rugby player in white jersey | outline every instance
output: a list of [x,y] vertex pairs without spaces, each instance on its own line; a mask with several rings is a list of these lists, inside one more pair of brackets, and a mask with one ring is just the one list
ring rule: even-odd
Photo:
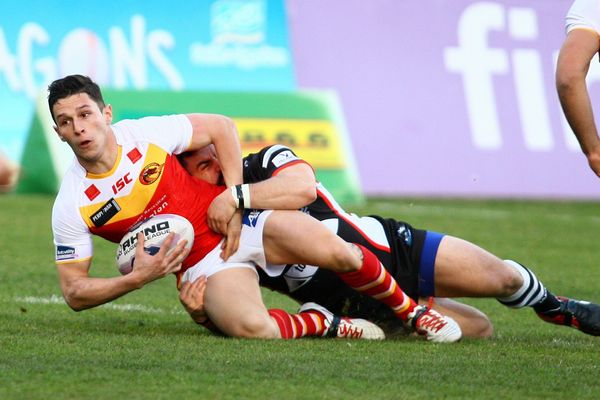
[[[381,338],[380,329],[367,321],[337,320],[326,311],[315,306],[293,315],[281,310],[267,310],[261,298],[255,265],[260,266],[268,275],[279,274],[287,263],[308,263],[333,270],[346,284],[388,305],[396,316],[432,341],[451,342],[461,339],[460,330],[456,322],[416,303],[405,295],[392,277],[369,250],[359,245],[348,244],[313,219],[297,211],[244,211],[243,218],[238,209],[250,208],[251,202],[247,187],[242,185],[241,152],[235,125],[230,119],[220,115],[200,114],[175,115],[127,120],[112,124],[112,107],[104,103],[99,86],[82,75],[71,75],[53,82],[49,87],[48,103],[58,136],[69,145],[75,154],[75,160],[65,174],[53,208],[52,221],[59,279],[65,300],[75,310],[82,310],[108,302],[170,273],[177,273],[180,281],[194,280],[201,275],[206,276],[206,312],[218,329],[228,335],[237,337],[286,338],[326,335]],[[139,234],[133,271],[127,275],[110,278],[96,278],[89,275],[93,255],[92,234],[116,242],[135,224],[153,215],[170,213],[185,217],[194,225],[195,237],[191,250],[184,250],[184,240],[168,253],[168,241],[154,257],[143,252],[143,235]],[[222,161],[223,183],[229,187],[200,182],[185,172],[174,155],[204,147],[212,143]],[[308,238],[298,232],[310,233]]]
[[[448,297],[495,297],[504,305],[515,308],[532,307],[539,317],[548,322],[572,327],[594,336],[600,335],[600,307],[596,304],[556,296],[549,292],[530,269],[515,261],[504,260],[465,240],[431,231],[417,229],[405,222],[373,216],[361,217],[345,212],[323,185],[315,181],[313,169],[289,148],[276,144],[244,158],[244,177],[256,207],[283,208],[299,208],[322,222],[347,241],[361,244],[371,250],[389,270],[410,297],[417,298],[458,322],[465,337],[489,337],[494,330],[488,318],[478,310]],[[371,320],[384,327],[388,336],[401,329],[388,309],[350,289],[335,275],[310,265],[290,265],[280,276],[269,276],[260,272],[260,284],[288,295],[301,303],[316,302],[335,313]],[[211,146],[200,151],[183,153],[178,157],[188,172],[202,180],[215,183],[222,180],[218,158]],[[204,280],[186,284],[179,297],[186,307],[202,314]]]
[[600,141],[586,81],[591,62],[600,62],[600,0],[575,0],[570,8],[566,17],[566,28],[567,36],[560,50],[556,70],[556,84],[557,90],[564,114],[576,136],[590,167],[596,175],[600,177]]

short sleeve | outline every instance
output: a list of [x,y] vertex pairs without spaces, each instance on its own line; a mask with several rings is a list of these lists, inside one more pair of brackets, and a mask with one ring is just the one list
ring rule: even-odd
[[77,211],[76,207],[71,207],[71,201],[64,201],[65,197],[59,193],[53,207],[52,214],[52,227],[54,239],[55,251],[55,259],[56,263],[66,263],[85,260],[93,257],[93,250],[92,235]]
[[281,170],[297,163],[307,163],[297,156],[289,147],[282,145],[273,145],[264,148],[257,153],[251,154],[244,158],[243,166],[244,170],[244,182],[248,183],[252,183],[265,180],[276,174]]
[[157,145],[172,154],[178,154],[183,152],[188,148],[191,143],[193,131],[192,124],[186,115],[182,114],[175,115],[155,116],[146,117],[134,120],[124,120],[120,121],[114,125],[114,129],[123,135],[124,140],[135,138],[137,140],[144,140]]
[[575,0],[569,10],[565,19],[565,31],[568,33],[574,29],[588,29],[593,30],[600,34],[600,0]]

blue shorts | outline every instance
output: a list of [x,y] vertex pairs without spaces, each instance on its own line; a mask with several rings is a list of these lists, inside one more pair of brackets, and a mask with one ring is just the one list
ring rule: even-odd
[[440,243],[444,235],[433,231],[426,231],[425,238],[422,249],[419,268],[419,296],[424,297],[435,296],[435,283],[434,279],[435,265],[435,260]]

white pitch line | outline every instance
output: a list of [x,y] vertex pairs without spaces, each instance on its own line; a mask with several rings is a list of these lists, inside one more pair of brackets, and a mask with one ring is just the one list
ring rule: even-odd
[[[158,314],[184,314],[184,311],[175,307],[170,311],[158,308],[145,306],[140,304],[117,304],[108,303],[99,307],[125,312],[138,312]],[[37,297],[33,296],[17,297],[15,298],[15,302],[33,304],[54,304],[67,305],[61,296],[52,295],[48,297]]]

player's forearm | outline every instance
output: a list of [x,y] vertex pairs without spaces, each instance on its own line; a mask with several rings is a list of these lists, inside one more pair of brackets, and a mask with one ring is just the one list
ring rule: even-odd
[[143,283],[138,280],[132,273],[127,275],[111,278],[99,278],[81,277],[72,279],[62,285],[63,295],[68,305],[75,311],[79,311],[95,307],[109,302],[143,286]]
[[255,183],[250,185],[251,201],[252,208],[267,209],[284,209],[293,210],[301,208],[310,204],[316,199],[316,185],[314,179],[308,180],[298,177],[292,177],[276,176],[264,181]]
[[212,137],[212,141],[215,147],[218,159],[221,165],[221,169],[226,186],[230,186],[242,183],[243,178],[242,169],[242,164],[241,147],[237,130],[235,123],[230,118],[225,118],[221,121],[222,127]]
[[592,153],[597,153],[598,143],[599,141],[590,100],[586,84],[586,77],[588,73],[591,61],[600,49],[597,33],[587,29],[573,29],[568,34],[566,39],[561,48],[557,62],[556,77],[556,87],[564,113],[580,144],[582,149],[589,159]]
[[592,150],[600,144],[600,140],[598,137],[597,129],[595,124],[593,111],[585,82],[585,75],[579,77],[561,81],[557,81],[557,89],[560,101],[566,118],[577,138],[584,153],[588,156]]

